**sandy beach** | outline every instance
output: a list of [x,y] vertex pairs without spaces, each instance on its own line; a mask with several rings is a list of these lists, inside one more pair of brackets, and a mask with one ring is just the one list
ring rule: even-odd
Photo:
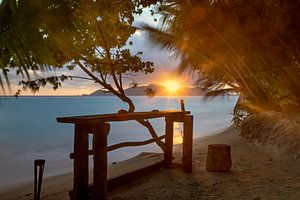
[[[300,199],[300,160],[287,156],[276,154],[266,149],[262,146],[256,145],[239,136],[238,129],[231,127],[223,132],[207,137],[194,139],[194,144],[193,173],[187,174],[180,171],[163,169],[149,175],[120,188],[109,193],[109,199],[117,200],[132,199],[149,199],[153,200],[166,199],[196,199],[247,199],[251,200],[268,199]],[[205,171],[205,163],[207,148],[207,144],[219,143],[231,145],[232,159],[233,163],[231,172],[225,173],[213,173]],[[43,183],[42,199],[49,200],[68,199],[68,191],[72,186],[72,174],[65,174],[60,176],[52,177],[45,179]],[[32,199],[32,183],[25,183],[0,194],[1,200],[14,199]],[[175,158],[180,158],[180,145],[175,148]],[[142,166],[145,162],[138,162],[136,158],[132,158]],[[130,166],[124,170],[129,170],[134,166]],[[113,173],[111,169],[109,176]]]
[[38,1],[0,0],[0,200],[70,200],[88,200],[92,199],[103,200],[300,200],[300,0],[197,0],[189,1],[128,0],[90,1],[56,0]]

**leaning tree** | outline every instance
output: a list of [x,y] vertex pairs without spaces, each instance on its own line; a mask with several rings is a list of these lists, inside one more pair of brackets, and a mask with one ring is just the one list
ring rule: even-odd
[[[128,47],[133,42],[128,42],[129,37],[137,30],[133,27],[134,15],[142,13],[142,8],[150,5],[155,2],[150,0],[124,1],[116,1],[70,0],[37,0],[27,1],[3,0],[0,6],[0,21],[1,25],[0,30],[0,66],[2,71],[1,85],[3,90],[5,83],[2,79],[6,77],[6,83],[9,83],[9,75],[13,73],[21,78],[20,84],[23,89],[30,89],[34,92],[47,85],[52,85],[54,90],[61,87],[63,81],[73,79],[79,79],[90,80],[98,84],[104,89],[111,93],[128,105],[128,112],[135,112],[135,106],[131,99],[124,93],[124,77],[129,76],[135,73],[142,73],[146,74],[154,72],[153,63],[149,61],[143,61],[141,58],[142,52],[132,55]],[[46,76],[50,73],[39,73],[44,71],[48,72],[57,69],[68,68],[70,72],[75,68],[80,68],[86,76],[74,76],[67,74],[57,76]],[[158,137],[151,123],[147,120],[138,120],[138,123],[147,128],[154,139]],[[157,144],[163,149],[163,143],[157,140]],[[29,70],[35,75],[30,74]]]

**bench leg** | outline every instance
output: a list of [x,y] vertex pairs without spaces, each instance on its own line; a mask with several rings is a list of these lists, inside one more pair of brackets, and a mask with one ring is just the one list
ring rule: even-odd
[[192,172],[192,164],[193,138],[193,116],[191,115],[187,115],[184,119],[184,125],[183,148],[183,170],[186,172]]
[[87,124],[75,124],[75,128],[74,149],[74,162],[73,166],[74,170],[73,188],[72,199],[74,200],[87,199],[88,193],[88,130],[89,128]]
[[173,136],[174,122],[172,118],[170,117],[166,117],[166,123],[165,144],[164,161],[164,166],[167,168],[169,168],[173,158]]
[[93,186],[93,199],[106,200],[107,198],[107,136],[109,132],[110,126],[108,123],[101,123],[99,124],[95,124],[94,127],[93,143],[94,157],[93,155],[94,165]]

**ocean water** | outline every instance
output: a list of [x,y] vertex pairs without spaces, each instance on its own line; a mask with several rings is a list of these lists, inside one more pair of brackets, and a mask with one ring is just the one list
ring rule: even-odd
[[[72,160],[69,159],[69,155],[73,150],[73,125],[69,124],[61,124],[56,122],[56,117],[79,115],[101,114],[117,112],[120,109],[127,109],[126,105],[114,97],[21,97],[17,99],[12,97],[0,97],[0,190],[7,187],[12,184],[33,180],[33,159],[46,159],[45,174],[46,177],[60,174],[72,171]],[[180,110],[179,99],[185,99],[186,110],[190,110],[194,118],[194,137],[200,137],[212,134],[224,129],[231,125],[232,111],[237,99],[236,95],[229,97],[219,97],[205,101],[202,97],[157,97],[153,98],[143,97],[132,97],[138,111],[150,111],[154,109],[164,110],[175,109]],[[136,141],[150,139],[150,136],[146,129],[133,121],[127,122],[117,122],[111,123],[111,130],[109,136],[109,144],[113,144],[126,141]],[[123,148],[109,153],[109,162],[117,162],[136,155],[144,151],[161,151],[155,144],[139,147]],[[156,119],[151,121],[159,135],[164,134],[164,119]],[[175,124],[175,143],[180,143],[182,139],[181,135],[182,129],[181,124]]]

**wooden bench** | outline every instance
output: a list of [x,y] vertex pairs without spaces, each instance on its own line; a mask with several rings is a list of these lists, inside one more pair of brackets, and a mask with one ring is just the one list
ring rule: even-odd
[[[64,123],[71,123],[75,126],[74,149],[74,153],[70,153],[70,158],[74,159],[73,170],[74,175],[73,186],[73,190],[69,192],[72,200],[86,199],[99,199],[106,200],[107,196],[107,191],[121,185],[126,181],[135,179],[141,177],[147,173],[162,167],[170,168],[175,165],[178,170],[178,167],[186,172],[192,172],[192,154],[193,132],[193,117],[189,111],[168,111],[139,112],[119,114],[115,113],[114,114],[92,115],[84,116],[62,117],[57,118],[57,122]],[[123,147],[138,146],[149,144],[158,141],[164,140],[164,153],[163,160],[132,172],[107,180],[107,152]],[[165,118],[165,135],[144,141],[130,142],[121,143],[110,146],[107,145],[107,138],[110,128],[110,122],[116,122],[132,120],[137,120],[153,119],[156,118]],[[183,123],[183,155],[181,164],[172,163],[173,155],[173,130],[174,122],[179,122]],[[93,155],[94,166],[93,173],[93,184],[89,186],[89,167],[88,156]],[[93,148],[89,150],[89,134],[93,134]]]

